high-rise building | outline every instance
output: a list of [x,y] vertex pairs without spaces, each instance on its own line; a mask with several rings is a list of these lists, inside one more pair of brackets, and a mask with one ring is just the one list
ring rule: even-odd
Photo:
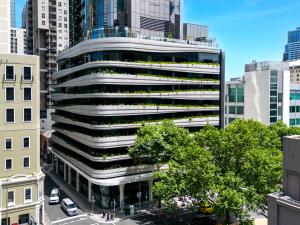
[[18,54],[22,55],[26,54],[26,30],[21,28],[11,28],[11,39],[10,43],[11,45],[11,49],[10,49],[12,54]]
[[300,220],[300,194],[299,190],[300,184],[300,156],[299,152],[300,144],[300,136],[291,136],[289,137],[284,137],[283,140],[282,153],[283,151],[283,190],[282,192],[270,194],[268,197],[268,225],[298,225]]
[[16,14],[15,9],[16,11],[16,5],[15,0],[10,0],[10,27],[12,28],[16,28]]
[[0,53],[9,54],[10,52],[10,0],[2,0],[0,4],[0,46]]
[[1,224],[38,224],[43,223],[43,198],[43,184],[44,176],[40,168],[40,158],[39,149],[40,145],[39,100],[39,58],[36,56],[31,56],[8,54],[0,54],[0,72],[4,76],[0,76],[0,80],[2,87],[0,91],[0,166],[0,220]]
[[280,120],[289,125],[290,87],[290,79],[289,64],[285,62],[255,62],[255,61],[250,64],[245,65],[245,73],[243,78],[236,78],[226,83],[225,104],[226,109],[225,124],[227,125],[238,118],[259,120],[267,125],[274,123]]
[[53,97],[55,108],[52,143],[53,167],[55,172],[90,201],[94,195],[98,207],[109,208],[114,201],[120,206],[140,200],[152,200],[153,165],[140,165],[128,156],[128,148],[134,144],[137,130],[144,124],[156,124],[167,118],[175,123],[192,131],[196,131],[208,124],[218,127],[223,125],[224,94],[224,55],[214,40],[207,37],[198,41],[197,33],[193,32],[189,40],[180,39],[180,34],[184,33],[180,24],[180,1],[153,0],[109,1],[104,0],[94,1],[74,1],[70,2],[71,31],[70,36],[73,44],[77,44],[57,55],[58,71],[54,73],[53,78],[55,83]]
[[41,100],[41,132],[51,129],[52,122],[50,114],[54,112],[52,98],[53,87],[52,73],[57,70],[56,57],[57,53],[61,51],[69,45],[69,9],[68,0],[46,0],[42,1],[36,0],[27,0],[26,4],[23,11],[23,28],[25,28],[27,32],[27,54],[40,55],[40,84],[41,90],[40,94]]
[[288,31],[288,42],[285,46],[285,51],[283,55],[283,60],[285,61],[289,61],[293,60],[300,59],[300,27],[299,27],[295,29],[297,30]]

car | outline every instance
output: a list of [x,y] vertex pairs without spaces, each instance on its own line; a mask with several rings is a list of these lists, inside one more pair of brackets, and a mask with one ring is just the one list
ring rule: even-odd
[[57,188],[53,188],[51,191],[50,195],[49,204],[58,204],[60,200],[59,195],[59,189]]
[[206,202],[202,204],[201,205],[199,209],[201,210],[199,211],[206,215],[209,215],[213,213],[214,211],[213,207],[207,202]]
[[196,225],[217,225],[216,221],[214,217],[210,215],[198,215],[194,217],[193,217],[192,221],[193,223],[191,224]]
[[74,216],[78,215],[78,209],[76,205],[71,199],[67,198],[66,198],[62,200],[61,206],[64,211],[65,211],[68,216]]

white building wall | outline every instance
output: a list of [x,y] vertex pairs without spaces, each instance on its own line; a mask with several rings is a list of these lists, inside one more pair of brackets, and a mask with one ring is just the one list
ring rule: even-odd
[[25,41],[26,31],[25,29],[17,28],[11,28],[11,53],[17,54],[24,55],[26,50],[25,47]]
[[291,84],[290,79],[290,72],[288,71],[283,71],[282,84],[283,91],[282,106],[282,120],[285,124],[290,125],[289,123],[290,121],[290,106],[290,88]]
[[37,2],[38,6],[38,28],[43,29],[49,29],[49,1],[43,0],[33,1],[36,2]]
[[57,3],[56,7],[57,21],[57,52],[59,52],[63,50],[64,49],[69,47],[69,4],[68,0],[58,0]]
[[0,53],[7,54],[11,53],[10,52],[10,0],[0,0]]
[[269,95],[270,91],[270,70],[265,70],[261,71],[247,72],[245,74],[245,99],[244,97],[245,106],[244,111],[245,119],[252,119],[260,121],[266,124],[270,124],[270,119],[269,115],[270,111],[270,99]]

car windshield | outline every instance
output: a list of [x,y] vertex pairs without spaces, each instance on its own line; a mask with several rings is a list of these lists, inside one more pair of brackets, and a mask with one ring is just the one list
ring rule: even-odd
[[50,197],[56,197],[58,195],[54,194],[51,194]]
[[70,204],[69,203],[68,208],[72,209],[70,208],[76,208],[76,206],[73,202],[72,204]]

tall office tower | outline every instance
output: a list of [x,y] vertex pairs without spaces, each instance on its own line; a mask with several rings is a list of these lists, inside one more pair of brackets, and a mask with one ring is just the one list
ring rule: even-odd
[[12,28],[16,28],[16,14],[15,9],[16,11],[16,5],[15,0],[10,0],[10,27]]
[[227,82],[225,90],[225,105],[226,109],[225,124],[227,125],[237,118],[252,119],[260,121],[268,125],[276,122],[280,120],[289,125],[290,87],[290,79],[289,64],[285,62],[254,62],[245,66],[245,73],[243,78],[233,79],[229,82]]
[[0,154],[0,218],[1,224],[38,224],[43,223],[43,182],[44,176],[40,168],[40,158],[39,149],[40,145],[39,100],[39,60],[37,56],[30,56],[7,54],[0,54],[0,72],[4,76],[0,76],[0,80],[2,87],[0,91]]
[[[53,118],[55,122],[52,140],[53,168],[57,174],[89,200],[94,196],[98,207],[111,208],[111,202],[116,202],[117,206],[122,206],[139,201],[152,200],[153,165],[140,165],[128,156],[128,148],[134,144],[137,130],[144,124],[156,124],[165,119],[171,120],[179,126],[196,131],[208,124],[218,127],[222,126],[223,117],[224,55],[213,40],[207,38],[201,42],[193,41],[198,37],[193,37],[188,41],[181,39],[171,39],[183,33],[179,24],[180,16],[179,1],[152,0],[126,1],[105,1],[82,1],[82,5],[71,3],[72,8],[70,18],[77,21],[73,26],[87,23],[83,33],[70,34],[74,44],[80,40],[82,41],[58,55],[58,71],[52,76],[55,81],[53,99],[56,111]],[[85,11],[83,17],[76,12]],[[86,10],[80,9],[83,4]]]
[[10,49],[12,54],[18,54],[22,55],[26,54],[26,30],[21,28],[11,28],[11,39],[10,43],[11,48]]
[[50,114],[54,112],[52,98],[53,89],[52,73],[57,70],[56,57],[57,53],[68,47],[69,41],[69,32],[68,23],[69,19],[68,10],[69,12],[68,0],[47,0],[43,1],[37,0],[27,0],[23,13],[23,28],[25,28],[27,32],[27,54],[40,55],[40,74],[41,90],[40,94],[41,98],[41,133],[51,129],[52,122]]
[[283,151],[283,180],[282,184],[283,188],[283,191],[278,193],[273,193],[268,196],[268,225],[298,225],[300,220],[300,195],[299,191],[300,183],[300,163],[299,165],[300,157],[299,151],[300,145],[300,136],[292,136],[288,137],[284,137],[283,140],[282,153]]
[[288,42],[285,46],[285,51],[283,55],[283,61],[288,61],[293,60],[300,59],[300,27],[296,28],[296,30],[288,31]]
[[0,47],[0,53],[9,54],[10,52],[10,0],[1,0],[0,5]]

